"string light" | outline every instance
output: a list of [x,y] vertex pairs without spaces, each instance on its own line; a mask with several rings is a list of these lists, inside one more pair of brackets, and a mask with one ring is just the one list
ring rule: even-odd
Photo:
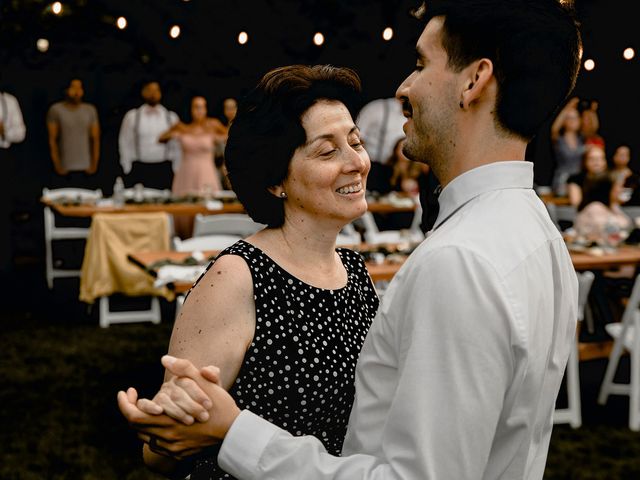
[[313,43],[317,46],[321,46],[324,42],[324,36],[322,33],[318,32],[314,35],[313,39]]
[[623,53],[623,57],[627,60],[630,60],[634,58],[635,56],[635,52],[633,48],[629,47],[630,48],[626,48]]
[[239,33],[237,40],[240,45],[243,45],[247,43],[248,41],[248,36],[247,32],[243,31]]
[[181,33],[181,30],[179,26],[177,25],[175,25],[171,27],[169,34],[171,38],[175,39],[179,37]]
[[592,59],[587,59],[586,61],[585,59],[584,66],[585,70],[590,71],[594,70],[595,66],[595,61]]
[[392,28],[390,27],[386,27],[383,32],[382,35],[383,39],[386,41],[388,41],[392,39],[394,33]]
[[49,42],[46,38],[41,38],[37,40],[36,44],[37,50],[44,53],[45,52],[49,49]]
[[116,23],[117,27],[121,30],[125,29],[127,26],[127,21],[125,17],[121,16],[117,19]]
[[62,3],[58,1],[53,3],[51,8],[52,12],[56,15],[59,15],[62,11]]

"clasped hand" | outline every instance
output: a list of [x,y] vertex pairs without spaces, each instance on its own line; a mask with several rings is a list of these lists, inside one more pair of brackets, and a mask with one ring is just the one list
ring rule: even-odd
[[219,368],[210,366],[198,369],[188,360],[165,356],[161,360],[163,365],[174,376],[164,383],[153,399],[138,399],[137,391],[133,388],[118,392],[118,403],[120,410],[142,441],[148,444],[153,452],[178,459],[192,455],[222,440],[240,411],[231,396],[220,385]]

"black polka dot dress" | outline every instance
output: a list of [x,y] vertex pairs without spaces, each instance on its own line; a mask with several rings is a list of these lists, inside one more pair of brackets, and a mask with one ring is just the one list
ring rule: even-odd
[[[335,290],[316,288],[296,278],[280,267],[260,249],[244,241],[239,241],[219,255],[238,255],[245,259],[250,269],[253,281],[256,312],[256,325],[253,341],[247,351],[237,378],[230,392],[241,409],[247,409],[295,435],[312,435],[317,437],[331,454],[340,454],[354,397],[354,377],[356,363],[366,335],[378,307],[378,300],[362,259],[358,253],[345,249],[336,249],[348,274],[346,287]],[[191,480],[233,478],[218,467],[216,462],[217,450],[197,460],[190,476]]]

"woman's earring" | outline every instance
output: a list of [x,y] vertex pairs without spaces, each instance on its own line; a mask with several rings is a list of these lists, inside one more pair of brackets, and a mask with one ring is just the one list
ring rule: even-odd
[[287,196],[286,192],[282,191],[280,194],[280,198],[285,199],[287,198]]

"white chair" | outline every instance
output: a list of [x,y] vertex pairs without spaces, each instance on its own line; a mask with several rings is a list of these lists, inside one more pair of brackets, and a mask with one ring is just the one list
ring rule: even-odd
[[[89,228],[83,227],[60,227],[56,226],[54,213],[49,206],[45,206],[44,211],[44,220],[46,279],[49,290],[53,288],[53,283],[55,278],[72,277],[80,277],[80,270],[74,269],[62,269],[54,267],[52,242],[58,240],[63,240],[86,239],[89,232]],[[54,201],[65,199],[82,203],[94,202],[102,198],[102,191],[77,188],[63,188],[51,190],[44,187],[42,194],[43,199]]]
[[[581,412],[580,383],[579,372],[578,335],[579,329],[577,329],[575,339],[572,345],[566,369],[566,379],[568,407],[561,409],[556,409],[553,418],[554,424],[569,423],[572,428],[578,428],[582,425]],[[578,279],[578,323],[584,319],[587,303],[588,295],[595,277],[592,272],[587,271],[582,273],[577,273]]]
[[633,221],[635,222],[635,218],[636,219],[640,217],[640,206],[622,206],[621,208],[624,213]]
[[352,246],[361,244],[361,238],[359,234],[351,223],[345,226],[338,235],[336,241],[336,246],[340,247],[345,246]]
[[[633,431],[640,431],[640,334],[640,284],[639,275],[634,282],[631,294],[624,311],[621,322],[608,324],[605,327],[606,331],[615,339],[598,397],[598,403],[604,405],[607,401],[609,395],[626,395],[630,396],[629,407],[629,428]],[[615,383],[614,379],[624,348],[630,353],[630,380],[629,384]]]
[[156,324],[161,324],[161,312],[158,297],[151,297],[151,304],[149,310],[137,310],[115,311],[110,310],[110,297],[104,296],[99,298],[99,325],[103,328],[108,328],[111,324],[126,323],[149,322]]
[[417,201],[412,222],[408,230],[396,230],[380,231],[371,212],[366,212],[360,219],[365,229],[364,236],[366,242],[370,244],[396,243],[409,241],[412,242],[420,242],[425,238],[420,226],[422,211],[420,204]]
[[208,215],[196,214],[194,221],[194,225],[193,236],[196,237],[206,235],[218,234],[235,235],[244,238],[251,235],[264,228],[265,225],[254,222],[247,214],[228,214]]
[[214,250],[222,250],[232,245],[243,237],[236,235],[202,235],[204,236],[194,237],[188,239],[182,240],[178,237],[174,237],[173,242],[173,246],[176,251],[183,252],[193,251]]
[[560,225],[560,222],[565,222],[573,224],[575,220],[577,213],[577,208],[571,205],[555,205],[556,218],[556,222]]

